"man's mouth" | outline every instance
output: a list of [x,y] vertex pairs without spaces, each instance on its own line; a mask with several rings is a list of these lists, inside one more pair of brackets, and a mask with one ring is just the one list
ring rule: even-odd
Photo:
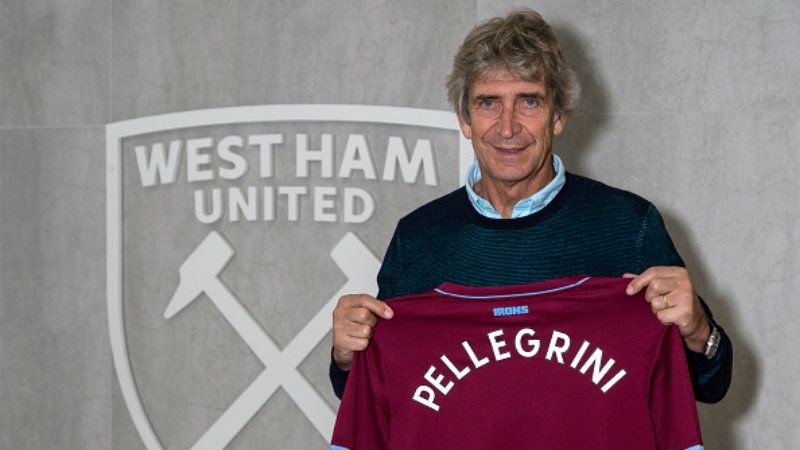
[[523,151],[525,147],[505,147],[495,146],[494,148],[498,151],[505,154],[512,154],[517,153]]

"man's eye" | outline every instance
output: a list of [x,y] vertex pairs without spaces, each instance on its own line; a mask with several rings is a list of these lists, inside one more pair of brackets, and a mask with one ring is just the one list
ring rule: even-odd
[[527,97],[523,99],[523,105],[526,107],[535,107],[539,104],[538,99],[537,99],[533,97]]
[[482,99],[480,103],[480,106],[484,108],[490,108],[494,106],[495,104],[495,100],[493,99]]

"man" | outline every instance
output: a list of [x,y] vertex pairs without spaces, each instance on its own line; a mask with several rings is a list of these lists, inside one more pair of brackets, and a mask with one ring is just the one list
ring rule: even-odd
[[[526,284],[580,273],[601,276],[623,276],[631,278],[627,291],[630,296],[643,290],[653,312],[662,324],[676,324],[683,339],[696,400],[716,403],[725,395],[731,380],[732,344],[703,301],[699,298],[654,206],[636,195],[566,172],[560,159],[552,153],[552,138],[563,131],[568,115],[577,102],[579,87],[573,72],[567,66],[558,43],[548,24],[533,10],[517,10],[503,18],[495,18],[475,26],[457,53],[447,84],[449,100],[456,110],[464,137],[471,140],[477,160],[470,169],[465,186],[414,211],[399,222],[378,275],[379,300],[431,290],[443,282],[480,286]],[[330,375],[337,397],[342,395],[354,352],[366,349],[377,318],[391,319],[393,312],[386,304],[366,294],[342,296],[333,314],[333,348]],[[636,324],[620,323],[621,328]]]

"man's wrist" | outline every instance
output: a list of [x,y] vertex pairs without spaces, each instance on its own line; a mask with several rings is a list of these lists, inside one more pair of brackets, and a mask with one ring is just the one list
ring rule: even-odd
[[352,363],[352,353],[349,359],[345,358],[334,348],[332,352],[332,359],[334,363],[340,370],[345,371],[349,371],[351,367]]
[[712,326],[708,320],[704,318],[700,326],[696,332],[691,335],[684,337],[684,341],[688,349],[694,352],[702,355],[705,352],[707,343],[712,332]]

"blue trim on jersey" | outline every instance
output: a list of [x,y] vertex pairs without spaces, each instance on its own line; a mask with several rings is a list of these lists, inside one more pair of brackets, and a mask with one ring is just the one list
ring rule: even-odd
[[475,296],[477,295],[466,295],[453,293],[444,291],[438,288],[433,290],[441,294],[464,299],[490,299],[509,298],[531,296],[540,295],[562,291],[579,286],[591,278],[592,277],[587,277],[579,281],[570,285],[560,287],[548,290],[509,294],[487,295]]

